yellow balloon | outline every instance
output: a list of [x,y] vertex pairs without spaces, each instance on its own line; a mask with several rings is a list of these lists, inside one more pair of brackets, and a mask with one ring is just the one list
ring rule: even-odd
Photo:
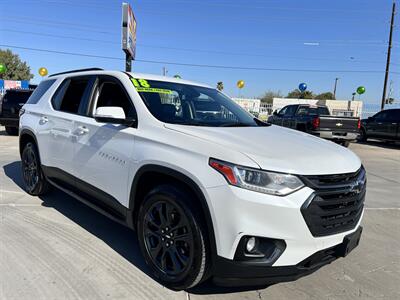
[[41,77],[42,75],[42,77],[47,75],[48,74],[48,70],[44,67],[40,67],[38,72]]
[[245,82],[243,80],[239,80],[237,83],[237,87],[240,89],[241,89],[245,86]]

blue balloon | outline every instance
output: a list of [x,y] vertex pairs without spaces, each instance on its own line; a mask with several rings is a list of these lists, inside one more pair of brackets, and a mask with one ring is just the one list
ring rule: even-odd
[[307,84],[305,83],[300,83],[298,88],[299,88],[300,91],[303,92],[307,89]]

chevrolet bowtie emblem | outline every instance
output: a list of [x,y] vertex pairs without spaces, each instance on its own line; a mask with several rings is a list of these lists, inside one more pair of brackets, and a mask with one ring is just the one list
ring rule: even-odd
[[336,126],[339,127],[343,126],[343,124],[341,123],[336,123]]

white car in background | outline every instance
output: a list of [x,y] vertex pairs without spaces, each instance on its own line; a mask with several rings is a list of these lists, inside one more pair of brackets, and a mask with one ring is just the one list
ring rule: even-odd
[[88,69],[51,75],[40,84],[21,111],[20,127],[20,149],[23,175],[27,192],[33,195],[43,195],[51,184],[113,219],[137,231],[140,248],[147,263],[161,283],[173,289],[188,289],[211,277],[219,284],[232,285],[256,285],[297,279],[340,257],[345,256],[358,245],[362,230],[360,226],[366,187],[366,175],[359,158],[348,149],[310,135],[259,121],[217,90],[205,85],[174,78],[96,69]]

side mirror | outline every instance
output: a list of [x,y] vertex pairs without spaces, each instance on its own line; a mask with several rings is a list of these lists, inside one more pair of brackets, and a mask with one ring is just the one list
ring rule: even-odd
[[277,116],[278,114],[277,110],[276,109],[273,113],[274,116]]
[[369,121],[373,121],[374,119],[374,117],[368,117],[367,121],[368,120]]
[[120,107],[108,106],[110,107],[98,107],[94,115],[94,119],[98,122],[105,123],[120,124],[130,126],[134,124],[136,120],[132,119],[127,119],[125,115],[124,110]]

